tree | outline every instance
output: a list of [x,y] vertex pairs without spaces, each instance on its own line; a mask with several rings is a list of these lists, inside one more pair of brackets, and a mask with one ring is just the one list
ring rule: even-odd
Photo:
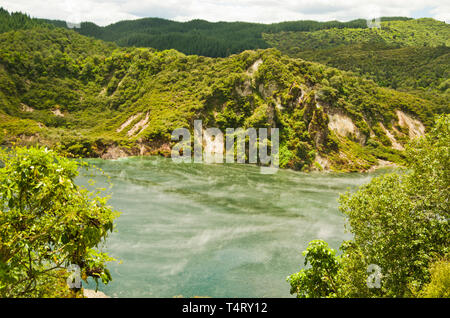
[[336,278],[339,267],[339,262],[337,257],[335,256],[336,250],[329,248],[327,243],[321,240],[315,240],[310,242],[307,248],[303,253],[305,257],[305,265],[310,263],[311,267],[307,269],[302,269],[301,271],[290,276],[287,279],[291,286],[291,294],[296,293],[298,298],[317,297],[322,297],[326,295],[329,297],[335,296],[337,292]]
[[[450,115],[444,115],[437,119],[435,126],[428,135],[412,142],[407,150],[408,168],[397,172],[383,175],[372,179],[370,183],[359,188],[357,192],[343,194],[340,199],[340,209],[348,218],[348,227],[354,238],[341,246],[342,254],[339,258],[334,258],[334,253],[328,249],[326,243],[314,241],[306,251],[307,260],[313,267],[291,276],[291,292],[301,297],[412,297],[432,294],[447,295],[442,292],[442,286],[448,285],[448,262],[434,267],[430,265],[443,258],[448,258],[450,250],[449,237],[450,230],[448,221],[450,214],[449,199],[450,177]],[[368,270],[371,265],[380,268],[381,279],[379,288],[370,288],[366,282],[370,274]]]
[[56,152],[39,147],[25,148],[16,147],[11,150],[0,150],[0,161],[3,165],[0,172],[0,297],[54,297],[68,295],[66,281],[68,273],[65,269],[69,266],[79,266],[81,278],[86,279],[91,276],[98,283],[99,278],[106,284],[112,279],[104,262],[114,260],[105,253],[101,253],[97,248],[101,242],[105,240],[109,232],[113,230],[113,220],[117,215],[107,203],[108,197],[100,197],[100,192],[92,192],[75,184],[74,179],[78,174],[79,162],[59,156]]
[[450,298],[450,261],[443,259],[438,261],[437,261],[430,266],[431,278],[430,283],[425,286],[418,296],[426,298]]
[[362,187],[354,194],[348,193],[340,197],[341,211],[348,216],[350,230],[354,235],[354,241],[364,256],[365,265],[375,264],[381,267],[383,274],[381,295],[392,297],[409,297],[416,288],[420,289],[430,280],[429,264],[435,259],[449,252],[449,229],[448,219],[450,212],[449,204],[450,134],[450,115],[438,119],[435,126],[428,135],[413,142],[407,150],[408,170],[375,178],[367,185]]

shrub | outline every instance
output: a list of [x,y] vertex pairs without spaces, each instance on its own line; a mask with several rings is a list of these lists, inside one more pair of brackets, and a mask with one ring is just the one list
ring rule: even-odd
[[0,175],[0,297],[52,297],[66,295],[61,289],[66,285],[60,282],[67,277],[66,267],[73,264],[79,266],[82,278],[92,277],[96,282],[100,279],[105,283],[109,282],[111,277],[104,263],[113,259],[97,250],[100,243],[105,240],[109,232],[113,230],[113,221],[117,214],[107,204],[108,197],[101,197],[98,192],[94,193],[75,184],[74,180],[78,173],[79,163],[60,156],[44,148],[16,148],[0,151],[0,160],[3,164]]

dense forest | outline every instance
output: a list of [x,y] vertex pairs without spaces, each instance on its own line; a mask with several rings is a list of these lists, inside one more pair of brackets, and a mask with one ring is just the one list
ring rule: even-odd
[[[448,47],[441,45],[448,30],[446,24],[426,19],[417,20],[399,19],[381,22],[391,27],[383,32],[359,28],[359,22],[351,22],[344,28],[333,28],[334,24],[321,24],[305,21],[272,25],[272,31],[279,31],[278,27],[317,30],[310,32],[293,32],[326,41],[326,34],[341,34],[365,38],[361,34],[378,32],[379,37],[393,41],[398,30],[409,29],[409,35],[402,37],[396,45],[413,41],[411,33],[435,35],[418,37],[422,42],[427,40],[428,51],[423,51],[423,47],[392,48],[393,43],[386,44],[360,43],[356,52],[373,53],[373,63],[364,63],[364,57],[352,64],[346,57],[347,46],[340,46],[334,51],[343,50],[343,60],[317,51],[308,51],[312,59],[328,58],[337,62],[320,61],[352,72],[348,72],[289,56],[298,49],[286,49],[288,38],[281,35],[274,44],[290,55],[285,55],[274,49],[247,51],[224,58],[213,58],[186,54],[173,50],[159,51],[152,48],[123,48],[113,43],[102,41],[19,14],[10,14],[3,10],[0,15],[12,31],[0,33],[0,91],[3,143],[8,143],[21,136],[25,140],[49,144],[75,155],[109,157],[111,147],[118,147],[119,155],[134,154],[138,151],[167,153],[170,143],[170,131],[180,127],[191,127],[194,118],[203,119],[205,125],[223,128],[230,127],[275,126],[281,129],[280,163],[282,167],[298,169],[329,169],[349,171],[365,170],[383,160],[400,163],[405,159],[402,150],[410,138],[432,126],[434,115],[448,112]],[[127,30],[127,25],[139,22],[160,25],[163,20],[126,21],[112,26],[117,30]],[[358,72],[373,75],[364,80]],[[174,28],[172,22],[166,21],[166,29]],[[416,55],[417,59],[408,59],[404,55]],[[199,28],[204,22],[192,21]],[[392,76],[384,75],[389,66]],[[376,54],[375,45],[383,54]],[[365,64],[358,70],[353,68]]]
[[306,21],[298,21],[278,23],[266,25],[264,24],[237,22],[219,22],[213,23],[202,20],[195,20],[187,22],[178,22],[155,18],[146,18],[133,21],[123,21],[104,27],[100,27],[92,23],[82,23],[80,28],[75,30],[81,34],[116,43],[121,46],[151,47],[159,50],[170,49],[175,49],[186,54],[193,54],[214,57],[224,57],[247,50],[268,48],[269,44],[262,37],[262,33],[274,33],[292,31],[312,31],[335,28],[366,28],[366,21],[362,19],[346,22],[332,21],[328,22]]
[[346,227],[352,234],[352,239],[342,242],[340,255],[323,240],[312,240],[303,254],[307,267],[291,275],[287,279],[291,286],[291,294],[295,294],[298,298],[319,297],[347,297],[366,298],[371,297],[450,298],[450,269],[449,236],[450,231],[448,219],[450,212],[449,202],[450,138],[450,115],[438,117],[434,127],[427,136],[414,140],[409,146],[407,152],[407,169],[384,174],[373,179],[367,184],[362,186],[355,192],[348,192],[340,196],[340,210],[348,219]]
[[[174,49],[186,54],[193,54],[211,57],[224,57],[247,50],[274,47],[291,56],[321,63],[344,70],[351,71],[375,81],[378,85],[408,92],[442,105],[450,103],[448,85],[450,63],[448,52],[450,28],[447,24],[430,19],[413,19],[401,17],[383,17],[381,19],[382,29],[368,29],[366,20],[360,19],[347,22],[331,21],[327,22],[307,21],[296,21],[267,24],[236,22],[221,22],[213,23],[202,20],[179,22],[156,18],[148,18],[130,21],[123,21],[103,27],[87,22],[81,23],[80,28],[73,28],[80,34],[115,43],[123,47],[151,47],[159,50]],[[69,28],[65,21],[31,18],[21,13],[10,13],[0,8],[1,32],[38,26],[50,28],[58,27]]]

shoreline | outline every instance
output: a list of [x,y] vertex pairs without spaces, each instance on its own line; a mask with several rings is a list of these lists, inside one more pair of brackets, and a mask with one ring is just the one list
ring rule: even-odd
[[[159,157],[170,158],[171,153],[171,149],[168,143],[160,142],[149,143],[145,144],[141,141],[138,147],[134,147],[128,148],[120,146],[116,144],[108,145],[104,145],[103,150],[97,149],[94,156],[77,156],[69,153],[62,154],[77,159],[89,159],[116,160],[126,158],[151,157]],[[278,168],[284,170],[289,170],[308,173],[314,172],[329,173],[370,173],[383,168],[397,168],[402,167],[395,163],[380,159],[378,159],[378,163],[366,169],[354,170],[356,171],[348,170],[334,170],[327,167],[325,168],[317,169],[313,162],[307,171],[286,168]],[[50,144],[36,142],[38,143],[22,144],[18,146],[43,146],[53,150],[53,148]],[[8,148],[14,145],[10,144],[1,146]]]
[[108,296],[104,293],[100,291],[97,291],[89,289],[83,289],[83,296],[86,298],[110,298],[112,297]]
[[[403,167],[393,162],[388,161],[380,159],[378,159],[378,164],[374,165],[367,169],[355,171],[339,171],[327,168],[324,168],[320,170],[314,168],[314,164],[310,167],[313,168],[307,171],[297,170],[290,168],[277,168],[283,170],[289,170],[297,172],[308,173],[371,173],[377,170],[385,168],[400,168]],[[169,158],[171,157],[159,154],[148,154],[144,155],[128,155],[120,156],[112,158],[96,157],[80,157],[76,159],[97,159],[109,161],[113,161],[122,159],[133,158],[154,157],[165,158]],[[248,165],[260,167],[258,165],[250,163],[244,163],[244,165]],[[222,164],[220,163],[213,163],[216,164]]]

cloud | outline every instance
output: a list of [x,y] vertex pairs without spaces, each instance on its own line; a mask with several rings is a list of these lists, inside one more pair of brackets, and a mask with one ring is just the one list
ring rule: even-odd
[[279,1],[271,0],[132,0],[79,0],[75,1],[65,0],[49,0],[45,1],[25,0],[0,0],[0,5],[11,11],[21,11],[36,17],[65,20],[72,22],[90,21],[101,25],[105,25],[127,19],[135,19],[145,17],[158,17],[180,21],[186,21],[194,19],[202,19],[210,21],[240,21],[270,23],[274,22],[298,20],[313,20],[324,21],[335,20],[346,21],[358,18],[373,18],[377,16],[402,16],[421,17],[428,16],[450,23],[450,7],[447,0],[430,0],[426,2],[419,0],[375,0],[371,1],[349,0],[336,1],[330,0],[283,0]]
[[6,1],[0,0],[0,6],[10,11],[18,11],[29,14],[33,17],[61,20],[72,22],[78,22],[89,21],[94,22],[100,25],[107,25],[122,20],[135,19],[140,17],[129,13],[123,7],[124,1],[110,0],[80,0],[76,1],[64,0],[48,0],[44,1],[24,0],[18,0]]

